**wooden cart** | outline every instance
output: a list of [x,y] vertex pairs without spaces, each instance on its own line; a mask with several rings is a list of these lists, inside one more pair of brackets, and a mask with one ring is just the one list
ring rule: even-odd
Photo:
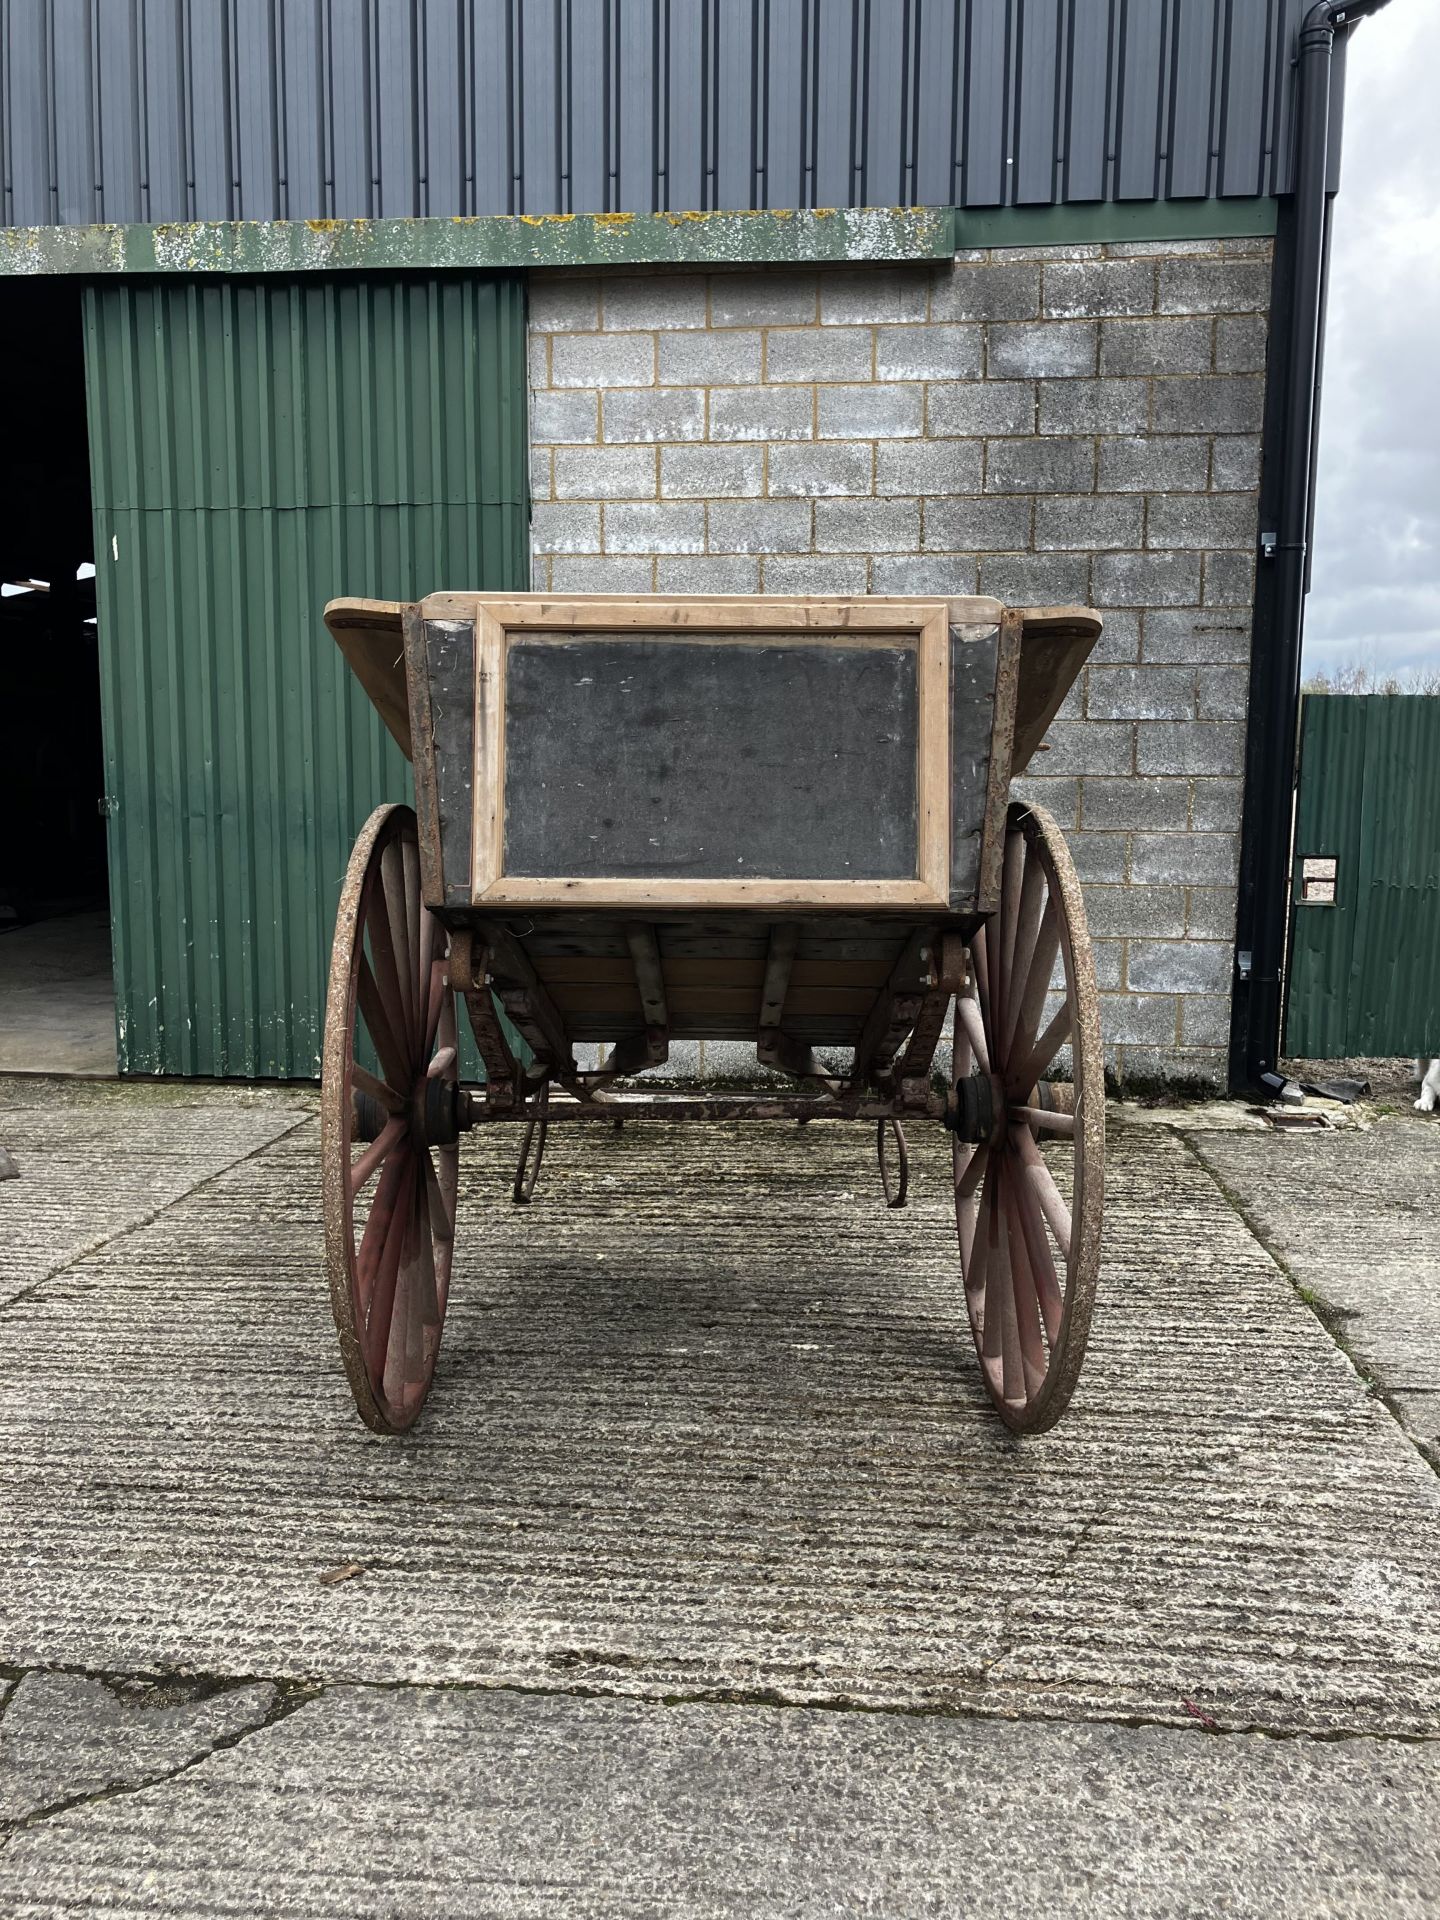
[[[1083,1356],[1099,1259],[1105,1097],[1093,961],[1079,886],[1062,836],[1044,810],[1008,797],[1098,636],[1100,620],[1082,609],[1012,610],[991,599],[622,598],[438,593],[415,605],[334,601],[326,623],[414,770],[415,807],[381,806],[357,838],[340,899],[328,993],[322,1087],[323,1191],[328,1270],[343,1356],[360,1416],[376,1431],[402,1431],[415,1420],[431,1383],[452,1276],[460,1135],[482,1122],[523,1124],[514,1199],[530,1199],[548,1125],[563,1121],[846,1118],[876,1128],[886,1200],[904,1204],[906,1120],[931,1118],[952,1132],[959,1253],[981,1373],[1003,1420],[1019,1431],[1049,1427],[1067,1405]],[[679,1039],[749,1039],[781,1078],[753,1093],[635,1083]],[[486,1079],[460,1084],[456,1002],[463,1002]],[[931,1071],[953,1005],[952,1070]]]

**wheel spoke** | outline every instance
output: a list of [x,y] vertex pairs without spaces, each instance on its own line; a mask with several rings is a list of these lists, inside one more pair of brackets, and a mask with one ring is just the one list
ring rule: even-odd
[[435,1023],[438,1019],[438,1000],[443,997],[444,983],[443,967],[434,962],[434,934],[436,923],[433,915],[421,904],[417,903],[419,912],[417,986],[416,1002],[419,1019],[416,1036],[418,1056],[423,1060],[433,1043]]
[[385,1232],[366,1315],[364,1344],[367,1367],[371,1380],[379,1386],[383,1384],[401,1262],[413,1223],[414,1156],[407,1156],[399,1194]]
[[1043,1075],[1070,1036],[1072,1028],[1072,1011],[1068,996],[1025,1057],[1017,1063],[1005,1086],[1010,1098],[1026,1095]]
[[1022,896],[1022,877],[1026,869],[1026,845],[1023,833],[1013,830],[1007,834],[1003,861],[1000,920],[1000,938],[998,942],[1000,992],[992,991],[996,1035],[1000,1043],[998,1051],[1004,1055],[1004,1037],[1008,1030],[1008,1005],[1006,998],[1009,984],[1017,977],[1014,957]]
[[431,1060],[427,1072],[427,1077],[432,1079],[443,1077],[456,1062],[457,1055],[456,1048],[451,1044],[439,1049]]
[[[407,1037],[406,1011],[409,1004],[403,974],[403,959],[397,948],[382,852],[380,867],[375,884],[367,888],[363,919],[363,929],[369,940],[375,975],[395,1040],[403,1043]],[[406,1046],[404,1052],[408,1063],[409,1050]]]
[[375,1047],[384,1076],[393,1085],[407,1086],[411,1079],[408,1056],[401,1046],[370,964],[362,949],[358,957],[357,993],[365,1026]]
[[[978,1200],[965,1207],[961,1225],[962,1259],[966,1289],[983,1306],[989,1251],[989,1225],[993,1202],[993,1182],[986,1177],[982,1182]],[[969,1228],[969,1247],[965,1243],[966,1224]]]
[[1026,866],[1010,977],[1016,990],[1007,1035],[1007,1061],[1013,1059],[1017,1043],[1022,1039],[1018,1030],[1024,984],[1029,978],[1042,916],[1047,900],[1046,876],[1039,854],[1031,850]]
[[1017,987],[1017,1003],[1009,1053],[1028,1053],[1034,1046],[1059,946],[1060,931],[1059,912],[1055,896],[1051,894],[1046,901],[1022,989]]
[[963,1171],[957,1178],[955,1188],[957,1201],[970,1201],[983,1180],[990,1151],[989,1142],[982,1142],[973,1151]]
[[1052,1350],[1059,1338],[1063,1311],[1063,1294],[1046,1234],[1037,1192],[1023,1166],[1012,1183],[1031,1282],[1038,1301]]
[[971,945],[971,970],[988,1051],[993,1029],[989,983],[987,926],[982,925],[977,931]]
[[1074,1115],[1026,1105],[1014,1105],[1009,1108],[1009,1116],[1012,1121],[1022,1120],[1039,1129],[1066,1136],[1074,1136],[1076,1129],[1076,1120]]
[[370,1097],[391,1114],[403,1113],[406,1104],[404,1098],[385,1081],[374,1076],[358,1062],[353,1062],[351,1069],[351,1077],[353,1086]]
[[1021,1195],[1023,1175],[1017,1178],[1018,1166],[1012,1161],[1006,1168],[1007,1236],[1010,1258],[1017,1337],[1026,1399],[1043,1384],[1047,1363],[1046,1347],[1042,1334],[1038,1289],[1029,1256],[1028,1240],[1024,1230]]
[[956,1001],[957,1019],[974,1054],[977,1069],[987,1075],[992,1071],[980,1008],[976,999],[967,993],[958,995]]
[[428,994],[426,1000],[420,1052],[420,1059],[426,1059],[435,1043],[440,1020],[448,995],[448,991],[443,963],[437,960],[432,963]]
[[1013,1126],[1011,1130],[1011,1138],[1024,1166],[1028,1180],[1038,1199],[1045,1219],[1055,1237],[1063,1257],[1069,1262],[1072,1249],[1073,1228],[1070,1210],[1041,1154],[1027,1126]]
[[380,868],[387,928],[392,943],[399,995],[399,1009],[394,1023],[398,1034],[410,1037],[414,1021],[414,976],[415,962],[406,895],[404,859],[402,847],[393,841],[383,849]]
[[431,1228],[436,1241],[450,1243],[454,1236],[454,1218],[453,1207],[447,1204],[431,1151],[428,1146],[422,1149],[422,1161]]
[[407,1137],[407,1120],[401,1115],[392,1115],[379,1134],[349,1167],[350,1192],[352,1204],[378,1168],[400,1141]]
[[356,1290],[362,1313],[367,1306],[373,1289],[374,1272],[388,1233],[408,1156],[408,1150],[393,1153],[384,1167],[372,1201],[355,1262]]

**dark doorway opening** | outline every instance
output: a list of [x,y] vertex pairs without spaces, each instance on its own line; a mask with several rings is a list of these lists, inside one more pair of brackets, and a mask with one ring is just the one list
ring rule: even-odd
[[5,370],[4,455],[0,462],[0,847],[0,1071],[113,1072],[115,1063],[101,704],[86,410],[82,290],[78,280],[37,278],[0,280],[0,366]]

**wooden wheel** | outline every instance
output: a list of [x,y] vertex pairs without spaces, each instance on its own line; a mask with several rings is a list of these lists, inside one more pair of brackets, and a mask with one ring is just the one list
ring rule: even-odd
[[413,1423],[428,1393],[440,1341],[451,1275],[458,1172],[456,1121],[458,1078],[455,1004],[446,977],[447,935],[421,901],[416,817],[407,806],[387,805],[371,814],[352,851],[338,910],[328,990],[322,1074],[321,1131],[323,1210],[331,1300],[347,1374],[361,1418],[377,1432],[401,1432]]
[[[1048,812],[1014,802],[1009,810],[1000,912],[974,936],[966,991],[957,998],[954,1053],[956,1083],[967,1082],[985,1096],[988,1135],[974,1145],[957,1138],[954,1155],[956,1207],[967,1307],[985,1382],[1002,1418],[1017,1431],[1042,1431],[1055,1423],[1067,1405],[1083,1360],[1099,1264],[1104,1152],[1104,1081],[1093,957],[1078,880],[1062,835]],[[1045,1075],[1068,1044],[1071,1062],[1071,1085],[1045,1085]],[[1064,991],[1049,991],[1058,958]]]

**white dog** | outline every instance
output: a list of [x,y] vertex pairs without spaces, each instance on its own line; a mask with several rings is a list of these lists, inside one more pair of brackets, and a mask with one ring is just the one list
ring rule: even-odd
[[1440,1058],[1431,1058],[1428,1063],[1421,1057],[1414,1060],[1414,1077],[1420,1084],[1420,1094],[1413,1104],[1416,1109],[1423,1112],[1434,1111],[1440,1096]]

